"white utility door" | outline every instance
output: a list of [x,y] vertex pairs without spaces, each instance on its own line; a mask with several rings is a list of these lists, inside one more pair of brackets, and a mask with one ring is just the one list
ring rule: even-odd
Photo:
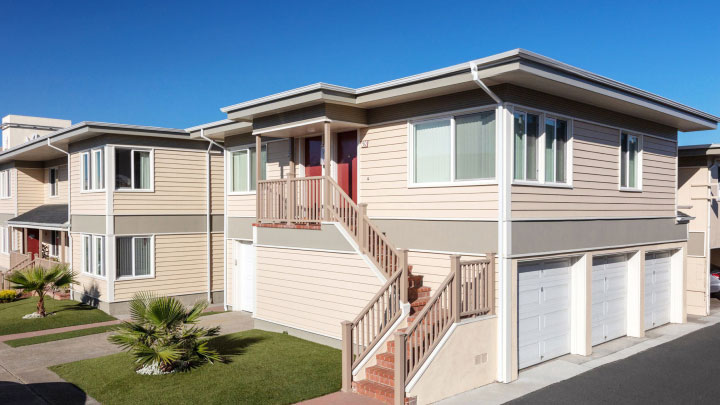
[[570,352],[570,325],[571,264],[569,259],[522,263],[518,265],[518,332],[519,368],[523,368],[566,354]]
[[254,312],[255,308],[255,246],[250,242],[238,241],[234,241],[233,258],[233,309]]
[[670,293],[671,281],[671,252],[656,252],[654,253],[646,253],[645,262],[644,309],[644,324],[646,330],[663,325],[670,322],[670,303],[671,297]]
[[592,346],[627,335],[627,291],[628,271],[626,255],[617,255],[593,258],[592,285]]

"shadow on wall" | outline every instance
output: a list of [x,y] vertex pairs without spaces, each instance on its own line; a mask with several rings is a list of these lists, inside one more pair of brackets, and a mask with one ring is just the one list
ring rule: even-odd
[[2,396],[2,400],[0,400],[4,405],[27,404],[59,403],[71,405],[79,404],[77,405],[85,404],[87,399],[87,395],[75,385],[64,382],[25,384],[13,382],[0,381],[0,392]]
[[83,295],[80,300],[83,304],[89,305],[94,307],[98,307],[99,301],[100,292],[97,286],[96,282],[93,282],[92,286],[84,289]]

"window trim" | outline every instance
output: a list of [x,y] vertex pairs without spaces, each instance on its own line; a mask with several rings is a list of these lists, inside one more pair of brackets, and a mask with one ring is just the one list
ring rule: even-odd
[[[618,129],[618,154],[619,158],[618,163],[618,190],[624,192],[643,192],[643,175],[644,135],[636,132],[622,129]],[[623,133],[630,137],[634,137],[638,139],[637,179],[637,183],[636,187],[622,186],[622,166],[623,162],[622,141],[622,137]],[[627,185],[629,182],[629,176],[626,180]],[[629,175],[629,171],[626,174],[627,177]]]
[[[527,108],[523,106],[517,106],[511,110],[512,119],[509,132],[511,139],[510,152],[510,158],[513,162],[510,166],[510,171],[511,185],[528,186],[534,186],[556,188],[573,189],[573,169],[574,165],[573,161],[574,139],[574,118],[572,117],[531,108]],[[516,180],[514,158],[515,142],[514,129],[515,121],[514,117],[517,112],[528,114],[538,115],[540,130],[538,138],[537,162],[538,168],[538,180]],[[545,179],[545,151],[546,137],[545,120],[547,119],[562,120],[567,122],[567,132],[565,172],[566,176],[565,182],[547,182]],[[525,156],[527,156],[527,144]]]
[[[106,249],[107,249],[106,239],[105,235],[93,234],[81,234],[82,242],[81,247],[82,271],[81,269],[83,275],[104,280],[107,279]],[[102,269],[95,274],[96,254],[96,240],[102,240],[102,253],[101,251],[102,258],[101,263]],[[87,253],[85,247],[87,239],[90,241],[90,261],[88,262]],[[87,265],[89,262],[92,269],[92,271],[88,271]],[[99,274],[103,272],[106,274]]]
[[[254,145],[243,145],[228,150],[228,173],[227,177],[228,181],[227,194],[235,196],[254,195],[257,193],[257,183],[255,190],[241,191],[232,191],[233,181],[233,154],[244,151],[248,151],[257,147]],[[248,154],[248,168],[247,166],[248,185],[250,184],[251,160]],[[267,143],[261,143],[261,150],[265,148],[267,157],[268,147]],[[260,159],[262,155],[262,151],[257,158]],[[267,165],[267,160],[265,164]]]
[[[143,279],[150,279],[155,278],[155,237],[154,233],[149,235],[117,235],[115,239],[115,243],[114,247],[115,251],[115,281],[121,281]],[[135,245],[134,240],[137,238],[150,238],[150,274],[146,275],[135,275]],[[118,255],[117,248],[117,240],[121,238],[131,238],[131,251],[132,275],[118,276],[117,259]]]
[[[56,232],[59,239],[60,236],[59,231],[55,230],[49,230],[50,234],[51,244],[49,245],[48,254],[51,258],[59,258],[60,254],[60,245],[56,243],[57,239],[53,237]],[[53,248],[57,249],[56,250],[55,254],[53,254]]]
[[[0,171],[0,199],[12,199],[13,197],[12,193],[13,189],[12,184],[12,174],[11,169],[7,169]],[[8,188],[3,187],[3,183],[6,179]],[[7,196],[4,195],[5,191],[8,191]]]
[[[498,184],[498,167],[499,145],[498,134],[499,128],[498,121],[499,113],[496,105],[489,105],[476,108],[454,111],[418,117],[407,120],[407,134],[407,188],[426,188],[449,187],[458,187],[482,185],[494,185]],[[456,123],[455,121],[456,117],[486,112],[493,111],[495,115],[495,177],[484,179],[477,179],[461,180],[456,179]],[[450,120],[450,180],[439,182],[425,182],[419,183],[415,181],[415,172],[414,149],[415,143],[414,130],[416,124]]]
[[[80,165],[81,171],[80,185],[81,193],[94,193],[105,192],[107,186],[104,178],[105,167],[107,163],[107,159],[104,148],[92,148],[94,149],[89,149],[80,153],[81,157]],[[95,178],[94,171],[96,159],[95,157],[98,151],[101,155],[102,163],[100,170],[100,176],[103,181],[103,188],[93,188],[95,183]],[[88,179],[89,184],[88,185],[89,188],[85,188],[85,177],[86,173],[85,162],[85,156],[88,156],[88,164],[90,171],[90,175]]]
[[[154,156],[155,148],[130,147],[124,146],[115,146],[113,153],[113,184],[114,192],[125,193],[153,193],[155,184],[154,179]],[[134,160],[134,152],[150,152],[150,187],[147,189],[135,189],[134,186],[135,181]],[[129,150],[131,153],[130,163],[131,183],[131,188],[118,188],[116,180],[117,172],[116,150],[123,150]]]

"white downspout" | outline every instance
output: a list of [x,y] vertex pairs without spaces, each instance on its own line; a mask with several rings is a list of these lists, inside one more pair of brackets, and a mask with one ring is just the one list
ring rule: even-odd
[[[212,196],[211,183],[211,159],[210,154],[213,144],[225,151],[225,149],[216,142],[208,138],[204,134],[204,128],[200,128],[200,137],[209,142],[208,148],[206,152],[207,186],[206,205],[207,209],[206,220],[207,250],[206,248],[207,260],[208,288],[208,302],[212,302],[212,268],[211,257],[212,259],[211,246],[212,242],[211,235],[211,200]],[[227,308],[227,245],[226,239],[227,225],[226,220],[227,216],[225,211],[227,210],[227,193],[224,193],[224,232],[223,249],[224,277],[223,306],[225,311]],[[225,183],[224,178],[222,183]],[[225,156],[222,158],[225,160]]]
[[502,104],[503,102],[496,94],[489,89],[481,79],[479,79],[478,70],[477,64],[473,62],[470,62],[471,73],[474,81],[498,104]]
[[[72,238],[70,237],[71,223],[71,160],[69,152],[67,152],[51,144],[49,137],[47,140],[47,145],[52,148],[66,154],[67,158],[67,173],[68,181],[67,179],[68,187],[68,225],[67,236],[69,248],[69,251],[66,258],[69,262],[71,271],[72,271],[72,251],[73,253]],[[70,287],[70,298],[74,300],[74,288]],[[60,248],[64,248],[64,246]]]

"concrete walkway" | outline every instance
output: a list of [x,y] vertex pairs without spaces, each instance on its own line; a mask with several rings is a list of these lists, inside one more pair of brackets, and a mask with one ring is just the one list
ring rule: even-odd
[[567,355],[521,371],[518,380],[508,384],[494,383],[454,396],[439,402],[443,404],[465,404],[472,403],[495,404],[502,404],[524,396],[548,386],[571,378],[606,364],[625,359],[629,357],[652,348],[674,340],[701,329],[720,323],[720,307],[714,307],[708,317],[688,316],[688,322],[684,324],[669,324],[646,332],[646,336],[642,338],[623,337],[594,347],[591,356]]
[[0,342],[4,342],[12,340],[40,336],[48,335],[72,331],[119,324],[120,320],[109,321],[87,324],[77,325],[65,327],[50,329],[21,333],[0,336]]
[[[73,385],[66,382],[48,369],[50,366],[109,355],[121,350],[106,339],[111,333],[103,333],[70,339],[14,348],[0,342],[0,404],[97,404],[98,402]],[[203,326],[213,326],[220,325],[222,334],[234,333],[252,328],[253,322],[250,314],[239,312],[230,312],[205,316],[198,323]]]

